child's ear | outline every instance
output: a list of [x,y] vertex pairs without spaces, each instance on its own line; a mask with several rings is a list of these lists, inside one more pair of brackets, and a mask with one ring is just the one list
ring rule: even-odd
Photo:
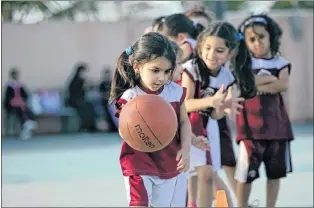
[[187,36],[183,33],[178,33],[178,34],[177,38],[178,42],[182,42],[186,37]]
[[139,62],[135,61],[134,60],[133,67],[133,68],[136,73],[140,73],[140,67],[141,69]]

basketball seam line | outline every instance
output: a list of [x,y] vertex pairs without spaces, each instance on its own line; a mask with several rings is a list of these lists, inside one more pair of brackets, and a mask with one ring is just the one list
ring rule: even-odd
[[137,107],[137,101],[136,103],[136,109],[138,113],[147,127],[151,132],[156,139],[160,144],[161,146],[162,144],[151,129],[150,128],[143,117],[139,111]]

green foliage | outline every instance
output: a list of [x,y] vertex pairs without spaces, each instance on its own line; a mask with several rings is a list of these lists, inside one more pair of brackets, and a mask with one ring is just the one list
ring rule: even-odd
[[[76,13],[87,13],[95,15],[99,14],[98,13],[98,8],[97,1],[72,1],[68,8],[62,8],[58,3],[58,1],[1,1],[1,5],[2,21],[10,22],[21,21],[24,16],[28,15],[32,11],[36,10],[42,12],[46,18],[51,19],[61,19],[66,18],[72,20],[74,20]],[[13,15],[17,12],[21,12],[23,14],[20,20],[15,20]],[[56,8],[52,10],[52,6]]]

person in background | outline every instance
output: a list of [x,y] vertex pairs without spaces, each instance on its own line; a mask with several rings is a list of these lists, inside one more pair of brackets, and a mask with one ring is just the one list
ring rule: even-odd
[[160,16],[154,19],[151,28],[152,26],[152,32],[158,32],[159,27],[161,24],[161,23],[165,21],[166,16]]
[[109,67],[105,67],[103,71],[103,76],[102,81],[99,87],[99,91],[101,92],[102,96],[102,102],[103,108],[105,112],[105,120],[108,122],[109,126],[109,131],[115,131],[117,130],[115,125],[113,121],[111,115],[110,117],[111,112],[109,110],[108,101],[109,101],[111,85],[112,81],[112,71]]
[[205,28],[207,28],[208,27],[210,23],[214,21],[213,15],[212,15],[205,11],[206,10],[202,7],[195,7],[197,8],[193,8],[186,11],[185,14],[188,17],[193,21],[195,21],[200,24]]
[[198,36],[200,33],[204,28],[203,26],[189,19],[186,15],[181,13],[176,13],[178,14],[173,14],[166,17],[165,20],[161,21],[161,22],[158,27],[158,32],[164,35],[171,40],[177,43],[182,50],[183,52],[182,63],[186,62],[187,61],[193,57],[193,52],[196,45],[196,40]]
[[85,76],[87,71],[87,65],[85,64],[78,64],[75,69],[75,73],[72,79],[68,88],[69,97],[68,98],[68,105],[76,109],[79,116],[81,120],[81,125],[80,130],[83,131],[94,132],[97,130],[96,123],[97,116],[94,108],[92,104],[85,99],[86,89],[86,80]]
[[37,124],[34,120],[34,115],[27,105],[28,95],[25,88],[21,82],[19,80],[19,70],[16,68],[12,68],[10,71],[10,79],[7,85],[5,93],[4,105],[6,110],[7,114],[15,114],[21,121],[22,125],[21,138],[23,139],[27,139],[31,138],[32,134],[32,130],[36,128]]

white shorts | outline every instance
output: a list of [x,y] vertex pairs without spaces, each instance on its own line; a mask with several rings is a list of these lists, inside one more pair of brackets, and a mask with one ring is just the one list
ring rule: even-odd
[[177,176],[173,178],[169,179],[161,179],[156,176],[149,176],[145,175],[141,176],[125,176],[125,183],[127,194],[127,200],[129,206],[140,206],[151,207],[149,206],[158,207],[186,207],[187,179],[187,173],[182,173]]
[[196,167],[203,166],[207,164],[207,162],[206,151],[200,150],[200,149],[193,146],[191,146],[190,155],[190,165],[189,176],[192,176],[196,175],[195,168]]

